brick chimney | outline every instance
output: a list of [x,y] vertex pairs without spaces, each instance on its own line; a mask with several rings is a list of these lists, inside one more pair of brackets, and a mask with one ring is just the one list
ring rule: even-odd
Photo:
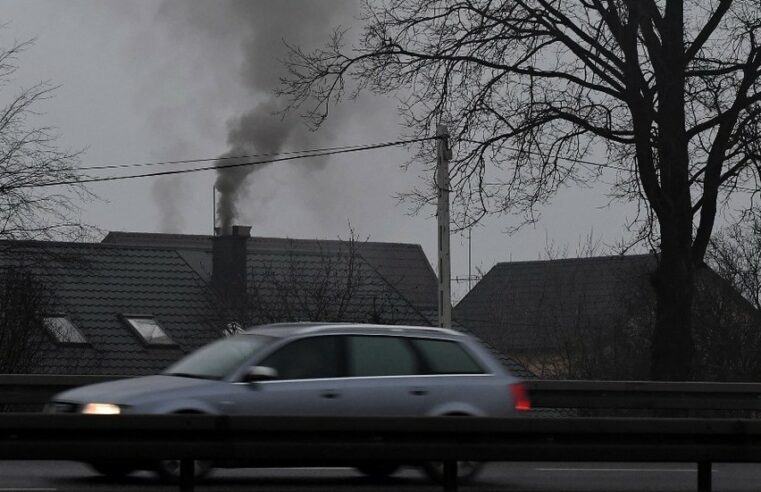
[[215,235],[212,240],[213,244],[213,250],[211,284],[212,288],[231,310],[232,316],[242,315],[246,305],[247,297],[247,241],[250,236],[251,226],[233,225],[230,230],[215,229]]

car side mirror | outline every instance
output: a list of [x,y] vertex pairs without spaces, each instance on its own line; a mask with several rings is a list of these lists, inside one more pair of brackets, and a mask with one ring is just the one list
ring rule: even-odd
[[279,376],[277,370],[271,367],[263,366],[253,366],[248,368],[243,377],[243,381],[248,383],[271,380],[275,379]]

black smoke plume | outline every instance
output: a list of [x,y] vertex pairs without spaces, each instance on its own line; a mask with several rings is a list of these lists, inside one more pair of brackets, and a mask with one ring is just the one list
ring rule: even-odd
[[[248,160],[227,159],[232,156],[275,153],[284,150],[287,144],[296,150],[329,144],[330,136],[309,131],[304,123],[294,116],[283,117],[279,114],[284,104],[275,97],[273,92],[286,70],[281,61],[287,58],[286,44],[313,47],[323,45],[333,29],[340,23],[351,19],[359,3],[351,0],[244,0],[208,1],[168,0],[162,5],[161,13],[167,20],[183,22],[210,37],[229,37],[231,28],[241,38],[242,61],[237,75],[250,93],[250,100],[241,101],[242,113],[228,120],[227,151],[216,164],[227,165]],[[240,214],[241,199],[250,176],[265,166],[257,165],[218,170],[215,186],[217,190],[217,226],[227,229]],[[322,164],[310,159],[310,167]],[[213,66],[219,67],[218,63],[212,59]]]

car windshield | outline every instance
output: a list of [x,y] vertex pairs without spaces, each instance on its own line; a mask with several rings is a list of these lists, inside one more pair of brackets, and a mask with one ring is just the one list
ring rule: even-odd
[[203,347],[183,358],[168,368],[163,374],[176,376],[209,379],[223,379],[236,369],[261,348],[275,340],[271,337],[256,335],[242,335],[219,340]]

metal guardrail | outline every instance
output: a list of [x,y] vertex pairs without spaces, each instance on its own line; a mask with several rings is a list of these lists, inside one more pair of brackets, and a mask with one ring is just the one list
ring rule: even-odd
[[[308,457],[321,456],[325,465],[346,460],[387,461],[391,460],[442,461],[445,465],[445,491],[457,490],[454,474],[458,460],[495,461],[599,461],[698,462],[698,491],[711,491],[711,462],[761,462],[761,422],[750,420],[704,419],[561,418],[499,419],[411,419],[368,418],[364,419],[230,417],[210,416],[121,416],[115,417],[68,415],[3,414],[0,420],[0,459],[92,459],[107,456],[116,459],[181,459],[184,475],[180,490],[192,490],[192,479],[188,472],[193,459],[246,459],[254,461],[270,460],[287,466]],[[525,382],[535,408],[675,409],[726,409],[761,410],[761,383],[652,382],[564,381],[531,380]],[[114,376],[0,375],[0,404],[43,405],[53,394],[73,387],[124,378]]]
[[757,383],[672,382],[631,381],[595,381],[531,380],[526,382],[533,406],[541,408],[659,409],[728,410],[761,410],[761,384]]
[[594,461],[617,462],[698,462],[698,491],[711,491],[711,462],[761,462],[761,422],[745,420],[653,419],[614,418],[510,419],[442,417],[436,418],[338,418],[255,417],[194,415],[134,415],[112,416],[27,414],[7,414],[0,418],[0,459],[62,460],[142,460],[179,459],[182,464],[180,491],[193,491],[193,480],[190,472],[193,459],[243,460],[268,465],[346,465],[371,462],[419,463],[425,461],[441,461],[445,467],[444,491],[457,491],[455,473],[457,461]]
[[[624,382],[614,381],[526,380],[526,385],[534,407],[539,408],[597,408],[620,409],[730,409],[761,410],[761,383],[657,382],[632,381]],[[126,378],[131,376],[47,375],[0,375],[0,403],[42,405],[54,394],[78,386]]]

